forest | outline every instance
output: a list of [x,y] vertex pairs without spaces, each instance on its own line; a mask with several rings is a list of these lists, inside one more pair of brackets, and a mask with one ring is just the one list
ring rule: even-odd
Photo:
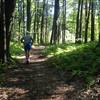
[[[0,0],[0,100],[99,100],[100,98],[100,0]],[[29,41],[24,36],[30,36],[32,40],[28,51],[28,47],[25,47],[25,41]]]

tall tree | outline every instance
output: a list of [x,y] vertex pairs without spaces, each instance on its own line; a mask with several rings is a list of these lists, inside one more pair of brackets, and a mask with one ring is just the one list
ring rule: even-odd
[[37,2],[36,5],[36,32],[37,36],[36,34],[37,38],[36,36],[37,42],[38,43],[40,43],[40,36],[39,29],[40,17],[40,4],[39,0],[35,1]]
[[27,0],[27,33],[30,33],[31,25],[31,0]]
[[25,36],[25,1],[24,0],[22,1],[23,5],[23,33]]
[[5,56],[4,47],[4,33],[5,35],[4,28],[4,22],[3,24],[4,18],[4,4],[3,0],[1,0],[0,3],[0,62],[4,62],[4,54]]
[[16,4],[16,0],[11,0],[13,1],[9,0],[5,0],[5,19],[6,23],[5,21],[6,29],[6,50],[7,60],[9,60],[10,54],[10,47],[9,49],[10,45],[11,33],[10,27],[12,23],[11,23],[13,16],[14,9]]
[[[88,27],[90,15],[91,2],[91,0],[86,0],[85,5],[85,36],[84,40],[86,40],[83,42],[87,43],[88,39]],[[89,3],[89,8],[88,6]]]
[[78,5],[77,19],[76,24],[76,43],[81,43],[82,37],[82,24],[83,10],[83,0],[79,0]]
[[10,54],[9,47],[10,43],[11,31],[10,29],[9,31],[12,18],[12,15],[14,10],[15,4],[15,0],[10,1],[12,0],[1,0],[0,4],[1,2],[0,13],[0,22],[1,20],[0,25],[0,59],[2,62],[6,62],[4,61],[9,60]]
[[43,8],[41,21],[41,30],[40,39],[40,43],[43,44],[44,40],[43,36],[44,38],[44,18],[45,6],[45,1],[47,0],[43,0]]
[[52,29],[52,33],[50,43],[53,44],[53,43],[56,44],[57,40],[57,33],[58,35],[57,31],[58,25],[59,11],[59,0],[55,0],[54,13],[53,24]]
[[94,0],[91,0],[91,41],[94,41],[95,39],[95,30],[94,32],[95,26],[95,4]]
[[80,19],[79,23],[80,21],[79,28],[79,42],[81,42],[82,38],[82,23],[83,11],[83,0],[81,0],[81,4],[80,13]]
[[18,18],[19,22],[19,34],[21,31],[21,27],[22,15],[22,0],[18,0],[18,7],[19,19]]
[[63,16],[62,29],[62,43],[65,43],[65,36],[66,24],[66,0],[63,0]]
[[80,12],[81,0],[78,0],[78,8],[76,21],[76,32],[75,37],[75,41],[77,44],[79,33],[79,23],[80,19],[79,21],[80,17],[79,14],[80,16]]
[[45,43],[48,43],[48,0],[46,0],[46,12],[45,25]]
[[36,17],[37,13],[37,2],[35,2],[35,6],[34,10],[35,8],[34,13],[34,24],[33,31],[34,29],[33,38],[33,42],[36,42],[36,23],[37,15]]
[[98,44],[100,47],[100,0],[97,1],[99,2],[98,9],[98,24],[99,36],[99,40]]

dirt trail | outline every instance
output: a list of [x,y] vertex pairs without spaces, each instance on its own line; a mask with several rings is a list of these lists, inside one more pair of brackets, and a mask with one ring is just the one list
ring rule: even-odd
[[[31,63],[27,65],[23,63],[24,61],[25,60],[21,59],[18,61],[20,62],[15,69],[10,69],[6,72],[5,77],[5,84],[0,89],[0,100],[92,100],[88,98],[89,94],[87,93],[85,93],[85,96],[87,96],[82,98],[84,99],[80,99],[80,91],[82,91],[82,85],[80,80],[74,80],[74,82],[66,83],[60,76],[57,70],[51,66],[51,67],[45,64],[45,61],[48,59],[42,56],[41,57],[41,52],[43,48],[44,47],[34,47],[31,53]],[[100,99],[95,99],[98,100]]]

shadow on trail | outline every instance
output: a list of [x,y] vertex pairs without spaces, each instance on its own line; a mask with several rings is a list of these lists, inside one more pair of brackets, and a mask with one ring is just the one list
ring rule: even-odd
[[[42,48],[36,47],[38,48],[33,48],[32,52],[31,53],[31,63],[27,65],[28,64],[24,64],[24,59],[20,59],[18,64],[16,68],[12,69],[10,69],[6,72],[5,77],[5,82],[4,86],[0,88],[0,100],[74,100],[73,97],[74,96],[75,96],[77,91],[74,89],[78,87],[74,85],[76,84],[66,84],[61,78],[58,73],[57,69],[51,66],[46,65],[45,61],[46,63],[47,58],[43,57],[41,54]],[[73,96],[72,94],[73,92]]]

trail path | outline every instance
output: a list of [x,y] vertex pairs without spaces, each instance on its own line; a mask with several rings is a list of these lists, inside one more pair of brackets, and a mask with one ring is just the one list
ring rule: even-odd
[[[6,72],[5,77],[5,82],[4,86],[0,88],[0,100],[92,100],[90,99],[89,98],[89,94],[87,93],[82,94],[86,96],[88,96],[83,98],[85,99],[79,99],[80,94],[79,94],[82,89],[82,87],[81,80],[74,80],[74,82],[66,83],[60,76],[58,72],[54,67],[46,65],[45,61],[46,63],[47,58],[42,56],[41,53],[41,52],[43,49],[43,47],[34,47],[31,53],[31,63],[29,64],[24,64],[24,59],[20,59],[19,62],[19,63],[16,68],[10,69]],[[67,73],[66,80],[67,78],[70,73],[68,75]],[[98,100],[100,99],[95,99]]]

